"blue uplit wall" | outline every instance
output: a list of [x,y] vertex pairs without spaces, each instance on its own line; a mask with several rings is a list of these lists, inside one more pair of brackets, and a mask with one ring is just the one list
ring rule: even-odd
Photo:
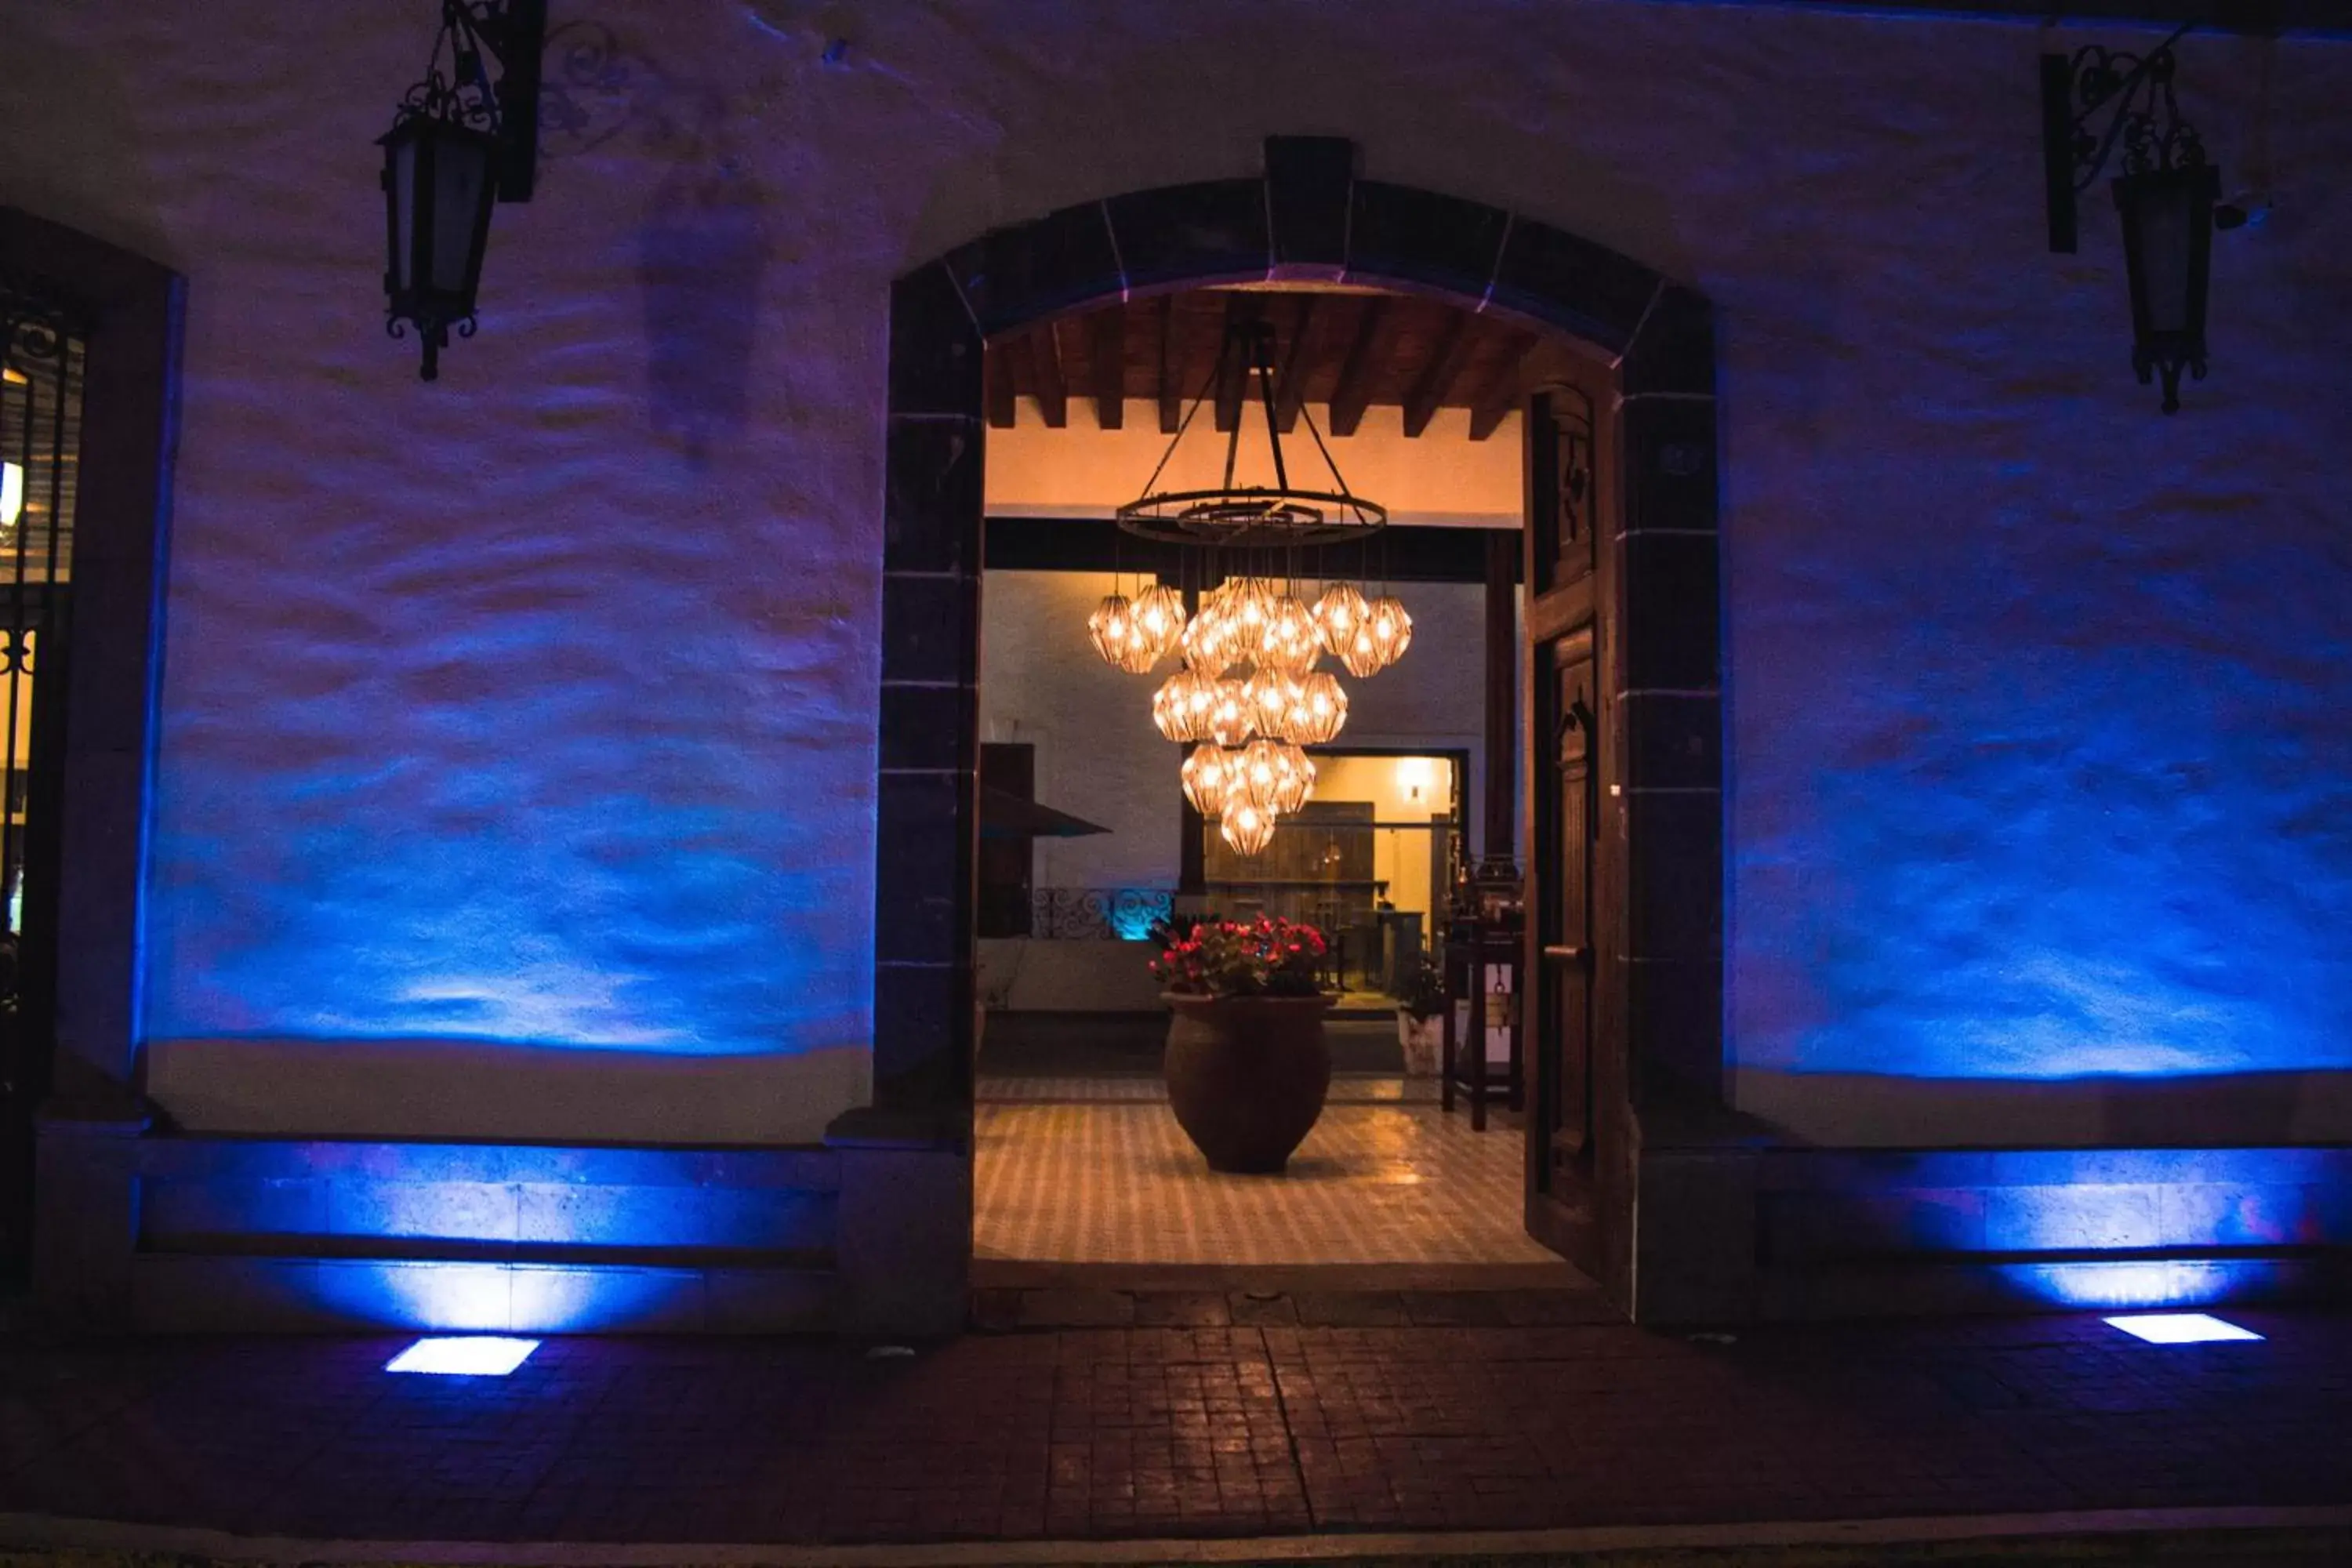
[[[2340,462],[2352,439],[2340,308],[2352,290],[2345,44],[2196,37],[2183,95],[2233,182],[2260,145],[2278,213],[2216,250],[2212,374],[2171,421],[2130,377],[2124,284],[2108,204],[2088,200],[2080,257],[2051,258],[2042,237],[2032,26],[1763,6],[1221,0],[908,11],[859,34],[835,65],[772,7],[603,5],[627,75],[564,82],[537,199],[497,213],[477,338],[453,345],[429,388],[377,318],[381,198],[357,163],[422,47],[407,9],[370,10],[326,37],[288,35],[278,0],[132,1],[12,12],[0,198],[163,258],[189,277],[142,1021],[157,1097],[196,1124],[426,1132],[462,1114],[551,1137],[807,1136],[864,1092],[869,1020],[886,303],[891,278],[992,227],[1108,194],[1252,170],[1264,135],[1310,128],[1355,137],[1365,174],[1495,202],[1610,245],[1703,290],[1719,308],[1728,757],[1727,1036],[1738,1098],[1819,1140],[2126,1139],[2110,1086],[2293,1081],[2246,1120],[2299,1137],[2352,1131],[2352,1110],[2317,1080],[2352,1069],[2352,570]],[[2054,1129],[2018,1107],[2087,1084],[2097,1104]],[[2118,26],[2063,28],[2057,47],[2154,39]]]
[[[2296,101],[2315,113],[2279,144],[2276,220],[2216,239],[2210,375],[2169,420],[2130,374],[2128,317],[2110,203],[2086,198],[2081,257],[2048,256],[2027,171],[1974,146],[1905,143],[1914,192],[1898,237],[1818,228],[1813,213],[1767,217],[1741,246],[1749,261],[1715,292],[1725,315],[1726,635],[1729,723],[1727,1035],[1740,1103],[1822,1142],[2302,1142],[2352,1134],[2352,520],[2340,480],[2352,437],[2352,373],[2312,325],[2352,284],[2352,206],[2327,195],[2329,163],[2352,153],[2352,130],[2316,123],[2316,78],[2288,68],[2268,123],[2284,131]],[[2258,46],[2214,40],[2202,68],[2198,117],[2237,160],[2253,127],[2234,90]],[[1838,179],[1901,183],[1891,150],[1842,167]],[[2021,83],[2032,66],[2021,35],[1999,85]]]

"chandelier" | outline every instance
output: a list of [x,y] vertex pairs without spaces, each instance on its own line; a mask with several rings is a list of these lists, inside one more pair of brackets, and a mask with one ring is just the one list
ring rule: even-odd
[[[1281,817],[1299,812],[1311,797],[1318,770],[1304,748],[1333,742],[1348,721],[1349,696],[1335,673],[1316,668],[1328,656],[1356,679],[1367,679],[1401,659],[1412,642],[1412,616],[1393,595],[1369,598],[1358,584],[1325,580],[1311,598],[1295,569],[1297,550],[1369,539],[1388,522],[1385,509],[1349,491],[1302,399],[1297,411],[1330,478],[1328,489],[1293,486],[1281,443],[1272,331],[1261,321],[1229,325],[1216,362],[1138,499],[1118,509],[1116,521],[1129,534],[1200,552],[1198,607],[1188,615],[1182,592],[1157,580],[1130,597],[1116,591],[1097,605],[1085,627],[1097,655],[1125,673],[1148,674],[1173,655],[1180,665],[1154,691],[1149,712],[1162,737],[1189,748],[1180,773],[1186,799],[1236,853],[1254,857],[1268,847]],[[1272,485],[1236,485],[1244,417],[1236,415],[1226,443],[1221,485],[1211,489],[1156,490],[1212,388],[1237,384],[1263,408]]]

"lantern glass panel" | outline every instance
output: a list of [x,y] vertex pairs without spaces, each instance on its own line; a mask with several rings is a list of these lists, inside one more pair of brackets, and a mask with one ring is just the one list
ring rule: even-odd
[[446,319],[471,313],[496,188],[496,141],[489,134],[420,114],[399,124],[385,139],[391,290],[397,299],[413,300]]
[[428,286],[436,292],[470,299],[478,279],[476,237],[493,196],[492,144],[488,139],[464,132],[436,134],[433,163],[435,190],[430,208],[432,222]]
[[402,137],[387,145],[387,158],[390,190],[391,251],[390,261],[394,290],[405,295],[413,289],[413,258],[415,254],[415,181],[417,145],[415,137]]
[[2194,236],[2190,205],[2195,196],[2193,185],[2180,179],[2158,175],[2141,177],[2125,200],[2126,243],[2134,248],[2143,286],[2148,330],[2157,332],[2182,332],[2190,327],[2189,291]]

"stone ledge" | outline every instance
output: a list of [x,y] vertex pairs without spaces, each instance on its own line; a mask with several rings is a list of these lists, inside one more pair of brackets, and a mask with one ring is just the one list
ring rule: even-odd
[[2352,1148],[1864,1151],[1793,1147],[1735,1113],[1643,1112],[1636,1308],[1643,1322],[1685,1323],[1918,1313],[2043,1311],[2083,1307],[2155,1307],[2235,1301],[2336,1301],[2352,1293]]

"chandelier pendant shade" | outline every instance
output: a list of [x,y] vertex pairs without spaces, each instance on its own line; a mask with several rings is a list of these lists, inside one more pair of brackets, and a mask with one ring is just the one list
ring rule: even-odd
[[1262,853],[1271,843],[1279,815],[1273,810],[1244,800],[1229,804],[1220,821],[1220,834],[1224,842],[1238,853],[1246,857]]
[[1317,601],[1310,613],[1324,650],[1336,657],[1344,655],[1356,630],[1368,616],[1370,606],[1363,594],[1352,584],[1336,584],[1328,587]]
[[1153,663],[1176,651],[1188,620],[1181,594],[1166,584],[1156,584],[1138,595],[1132,602],[1130,613],[1136,629],[1151,648]]
[[1225,747],[1240,747],[1256,733],[1253,705],[1247,693],[1246,683],[1240,679],[1227,679],[1217,682],[1215,696],[1207,719],[1205,738]]
[[1119,668],[1129,637],[1131,607],[1130,601],[1122,595],[1114,594],[1102,598],[1089,616],[1086,625],[1089,640],[1096,652],[1105,662]]
[[1186,799],[1199,815],[1208,821],[1219,820],[1225,807],[1237,770],[1237,754],[1211,743],[1194,744],[1180,773]]
[[1367,614],[1366,624],[1380,660],[1379,668],[1385,669],[1399,661],[1410,647],[1413,630],[1412,619],[1402,602],[1391,596],[1385,595],[1370,604]]
[[1181,669],[1168,679],[1155,692],[1152,706],[1152,722],[1166,740],[1178,742],[1193,742],[1208,738],[1209,722],[1217,700],[1217,682],[1192,669]]
[[1281,731],[1285,738],[1300,746],[1326,745],[1336,740],[1347,722],[1348,696],[1335,676],[1318,670],[1297,684],[1296,695],[1284,715]]

